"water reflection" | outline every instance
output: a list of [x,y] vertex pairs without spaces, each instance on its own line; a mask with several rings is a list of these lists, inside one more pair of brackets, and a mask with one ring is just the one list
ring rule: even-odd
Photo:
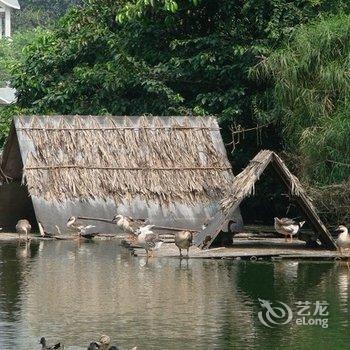
[[[40,336],[46,336],[50,342],[61,341],[73,349],[84,349],[90,340],[98,338],[101,332],[107,333],[121,345],[127,348],[136,345],[141,349],[224,349],[245,348],[249,349],[286,348],[322,348],[328,343],[332,348],[341,347],[349,342],[348,301],[350,271],[339,263],[303,263],[295,261],[262,262],[162,259],[152,259],[136,258],[112,241],[85,243],[69,241],[43,241],[38,244],[0,245],[0,349],[37,349]],[[330,328],[302,327],[290,324],[272,329],[266,328],[258,321],[257,314],[261,309],[257,298],[280,300],[292,306],[298,300],[326,300],[330,302]]]

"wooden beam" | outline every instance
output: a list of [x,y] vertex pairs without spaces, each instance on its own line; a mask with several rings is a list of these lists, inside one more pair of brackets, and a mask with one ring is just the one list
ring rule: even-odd
[[232,217],[235,211],[239,206],[242,200],[243,199],[239,199],[230,209],[226,216],[220,209],[216,214],[212,220],[210,221],[205,229],[200,231],[194,238],[193,241],[194,244],[203,249],[208,249],[221,231],[228,220],[228,218]]
[[[154,225],[154,228],[158,230],[177,231],[187,231],[194,232],[192,233],[198,232],[198,228],[197,230],[195,229],[181,228],[177,227],[163,226]],[[95,221],[108,223],[116,225],[116,221],[115,223],[113,220],[101,218],[87,217],[80,216],[76,219],[90,221]],[[140,219],[136,219],[134,220],[138,220]]]

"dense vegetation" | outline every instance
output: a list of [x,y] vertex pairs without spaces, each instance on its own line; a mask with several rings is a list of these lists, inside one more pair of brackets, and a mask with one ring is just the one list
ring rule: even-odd
[[334,219],[345,220],[349,217],[350,205],[350,193],[349,189],[350,179],[350,75],[350,16],[342,14],[299,28],[284,48],[275,52],[267,59],[262,61],[255,69],[256,78],[260,80],[265,78],[270,79],[274,82],[273,93],[266,96],[272,101],[265,115],[270,121],[281,126],[281,134],[288,152],[293,155],[293,159],[305,181],[313,186],[317,196],[325,211],[332,212]]
[[[346,0],[255,0],[235,1],[185,0],[181,1],[167,0],[154,1],[142,0],[131,2],[108,0],[89,0],[84,8],[71,9],[52,30],[41,31],[25,49],[18,60],[11,64],[12,85],[18,90],[18,105],[2,112],[8,118],[19,110],[29,113],[50,114],[56,113],[99,114],[155,114],[159,115],[188,114],[198,115],[211,114],[218,115],[226,142],[232,142],[232,131],[267,123],[257,141],[256,132],[248,133],[235,148],[232,157],[237,171],[260,148],[286,149],[297,160],[298,170],[306,182],[315,187],[336,183],[340,184],[348,178],[350,169],[339,164],[349,158],[344,156],[349,146],[345,133],[337,133],[340,126],[345,128],[348,79],[346,66],[349,58],[347,29],[339,30],[338,26],[347,28],[348,17],[344,15],[317,24],[305,25],[341,11],[349,13],[350,3]],[[335,43],[342,43],[342,48],[334,51]]]
[[13,12],[13,28],[15,32],[21,31],[21,32],[33,29],[39,27],[46,27],[54,25],[59,18],[64,15],[68,8],[72,6],[81,4],[83,2],[80,0],[19,0],[21,10],[17,10]]

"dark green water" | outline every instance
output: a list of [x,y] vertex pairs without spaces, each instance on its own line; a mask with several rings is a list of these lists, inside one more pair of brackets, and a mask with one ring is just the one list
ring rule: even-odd
[[[79,244],[72,241],[32,243],[29,249],[11,244],[0,245],[0,350],[39,349],[38,341],[41,336],[46,336],[50,342],[61,341],[66,345],[66,349],[85,349],[90,341],[99,337],[102,332],[108,334],[120,345],[127,349],[137,345],[139,350],[162,349],[176,350],[215,349],[350,349],[349,286],[350,274],[348,268],[337,263],[281,262],[254,262],[218,260],[191,260],[187,263],[176,259],[154,259],[146,265],[144,259],[132,257],[129,252],[110,241]],[[328,328],[308,325],[296,325],[295,320],[296,301],[328,301]],[[258,320],[258,313],[263,310],[259,303],[259,298],[287,303],[293,311],[293,321],[269,329]]]

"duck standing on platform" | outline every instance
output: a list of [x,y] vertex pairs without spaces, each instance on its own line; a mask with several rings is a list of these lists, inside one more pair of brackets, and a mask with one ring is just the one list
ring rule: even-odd
[[93,225],[79,225],[77,221],[78,221],[78,218],[74,216],[73,216],[69,218],[66,225],[67,227],[68,228],[76,233],[80,236],[84,235],[88,229],[96,227]]
[[31,226],[28,220],[24,219],[22,219],[18,221],[16,227],[16,231],[18,234],[18,239],[20,239],[21,234],[25,234],[26,235],[26,239],[28,242],[29,238],[28,235],[29,235],[31,230]]
[[340,250],[341,253],[343,249],[345,249],[350,248],[350,237],[349,232],[346,226],[342,225],[341,225],[336,229],[336,233],[339,233],[339,235],[336,241],[336,243]]
[[151,252],[151,256],[153,256],[153,252],[156,250],[160,248],[163,243],[163,242],[159,237],[159,235],[155,233],[151,230],[154,226],[155,225],[147,225],[145,226],[141,226],[136,232],[137,236],[138,235],[137,239],[137,243],[146,250],[147,258],[149,257],[149,252]]
[[180,258],[184,257],[183,256],[182,253],[182,249],[186,249],[187,251],[187,259],[189,256],[189,249],[192,244],[193,238],[193,233],[189,231],[177,231],[174,236],[175,240],[175,244],[178,248],[180,253]]
[[297,234],[302,226],[306,223],[304,222],[306,221],[298,222],[292,219],[286,218],[282,218],[280,219],[276,217],[274,219],[274,226],[276,231],[281,234],[285,236],[285,240],[287,243],[287,239],[288,235],[290,238],[290,242],[292,242],[293,238],[293,236]]
[[134,219],[131,217],[118,214],[117,216],[116,214],[112,220],[123,232],[128,233],[135,233],[138,227],[139,227],[144,224],[145,224],[146,220],[144,219]]

